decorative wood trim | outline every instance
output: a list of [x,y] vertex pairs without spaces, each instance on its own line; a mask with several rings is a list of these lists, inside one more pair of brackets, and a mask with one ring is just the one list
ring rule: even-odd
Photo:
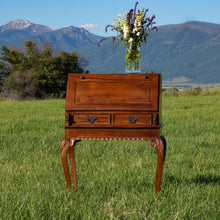
[[66,181],[68,190],[70,191],[71,189],[71,183],[69,170],[68,166],[67,155],[67,151],[69,151],[69,156],[71,171],[71,176],[74,189],[77,185],[76,168],[75,166],[74,149],[76,141],[87,140],[140,140],[149,141],[151,146],[154,147],[157,153],[157,165],[155,181],[155,193],[159,193],[162,180],[162,175],[164,166],[166,151],[166,145],[165,138],[162,136],[158,138],[135,138],[131,137],[119,138],[111,138],[99,137],[101,138],[93,137],[64,137],[61,142],[60,145],[60,150],[62,163]]

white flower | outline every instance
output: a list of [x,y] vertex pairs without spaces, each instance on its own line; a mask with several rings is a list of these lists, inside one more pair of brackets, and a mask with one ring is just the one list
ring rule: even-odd
[[133,38],[130,38],[128,42],[131,43],[133,42]]
[[139,29],[135,28],[133,29],[133,33],[137,32],[138,30]]
[[137,28],[138,27],[138,23],[137,19],[138,21],[137,17],[134,23],[134,27]]
[[125,25],[123,27],[124,38],[126,39],[129,33],[129,27]]

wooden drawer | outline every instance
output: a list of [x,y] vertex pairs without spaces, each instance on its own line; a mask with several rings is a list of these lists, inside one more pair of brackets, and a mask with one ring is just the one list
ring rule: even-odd
[[73,114],[73,124],[78,125],[93,125],[91,126],[98,125],[110,125],[110,114],[95,114],[90,113],[86,114]]
[[126,113],[123,113],[119,114],[114,114],[113,119],[113,125],[120,126],[120,125],[125,126],[151,126],[152,124],[152,114],[140,114],[130,113],[124,114]]

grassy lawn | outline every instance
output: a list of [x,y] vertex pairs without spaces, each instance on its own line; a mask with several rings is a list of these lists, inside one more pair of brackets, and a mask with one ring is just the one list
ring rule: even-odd
[[154,183],[156,164],[156,153],[149,143],[144,141],[80,141],[75,148],[78,183],[78,187],[69,193],[67,191],[59,153],[59,144],[64,134],[64,130],[60,126],[64,124],[64,114],[65,100],[24,101],[18,102],[0,101],[0,219],[117,219],[220,219],[220,133],[220,95],[213,96],[177,97],[163,97],[162,111],[164,127],[162,132],[167,141],[167,154],[163,176],[161,191],[157,197],[154,192]]

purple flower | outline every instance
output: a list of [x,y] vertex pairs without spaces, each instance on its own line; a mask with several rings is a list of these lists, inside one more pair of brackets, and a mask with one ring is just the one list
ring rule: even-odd
[[105,32],[107,33],[108,28],[112,25],[107,25],[105,28]]
[[155,19],[155,15],[153,15],[151,19],[151,22]]
[[100,47],[100,43],[110,38],[104,38],[102,39],[98,42],[98,47]]
[[140,3],[138,2],[136,2],[134,10],[134,13],[136,13],[136,9],[138,4]]
[[130,26],[130,18],[131,14],[132,13],[128,12],[126,18],[128,26]]
[[158,28],[156,26],[152,28],[151,31],[155,30],[158,31]]
[[146,9],[143,17],[145,17],[147,12],[150,10]]
[[[140,20],[138,18],[138,31],[135,29],[134,33],[133,31],[135,26],[134,25],[138,15],[139,17],[141,12],[141,11],[137,9],[137,5],[140,3],[136,1],[134,9],[131,9],[126,15],[125,19],[123,18],[118,19],[120,25],[119,26],[116,22],[116,25],[107,25],[105,29],[106,33],[110,27],[111,32],[112,31],[117,31],[118,33],[117,37],[109,37],[113,39],[113,43],[115,48],[118,47],[118,41],[121,40],[124,42],[124,46],[130,46],[133,44],[137,46],[140,46],[143,41],[146,43],[146,38],[149,34],[150,32],[154,30],[158,31],[158,28],[152,26],[156,23],[152,21],[155,19],[155,14],[151,17],[147,17],[147,15],[148,9],[142,10],[143,13],[144,10],[144,14],[142,14]],[[98,44],[100,47],[100,43],[105,40],[110,38],[105,38],[101,40],[100,40]],[[125,27],[124,25],[124,21],[126,23]],[[127,26],[128,26],[129,30],[127,30]],[[133,39],[131,44],[131,39]]]

